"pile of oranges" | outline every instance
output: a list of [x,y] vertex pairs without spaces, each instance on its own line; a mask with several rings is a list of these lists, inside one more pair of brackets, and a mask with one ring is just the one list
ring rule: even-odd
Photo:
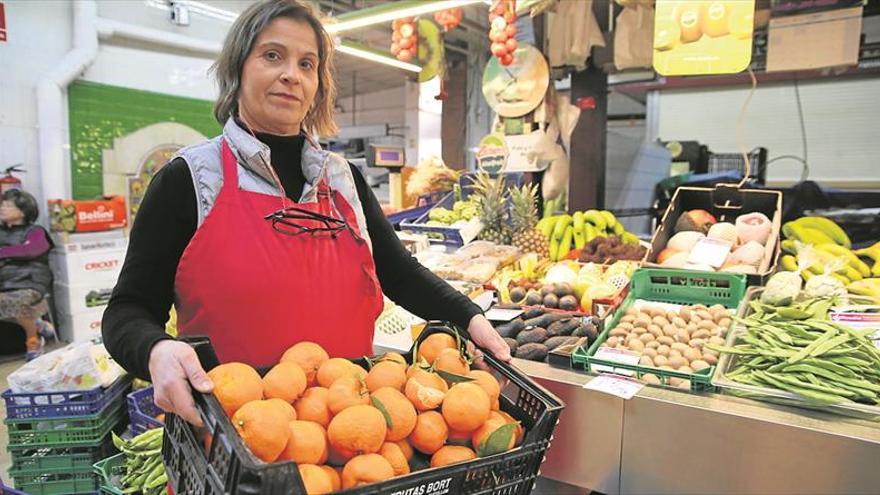
[[511,416],[499,409],[500,384],[492,374],[482,370],[471,370],[471,361],[460,351],[455,337],[444,333],[434,333],[425,338],[415,352],[412,366],[398,353],[388,353],[368,361],[369,371],[346,359],[329,357],[323,348],[313,342],[300,342],[286,351],[278,364],[262,377],[249,365],[234,362],[219,365],[208,373],[214,383],[214,393],[246,445],[256,457],[268,463],[292,460],[296,463],[308,494],[321,494],[377,482],[408,474],[420,467],[438,467],[510,450],[522,441],[523,429]]

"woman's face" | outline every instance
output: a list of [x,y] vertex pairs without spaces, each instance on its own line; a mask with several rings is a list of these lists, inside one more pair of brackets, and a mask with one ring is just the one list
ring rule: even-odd
[[281,135],[294,135],[300,132],[301,124],[314,101],[319,86],[318,67],[318,45],[316,33],[307,22],[286,18],[278,18],[269,24],[258,36],[250,53],[243,66],[238,104],[240,117],[255,131]]
[[5,200],[0,203],[0,221],[8,225],[13,225],[22,224],[24,221],[24,213],[11,201]]

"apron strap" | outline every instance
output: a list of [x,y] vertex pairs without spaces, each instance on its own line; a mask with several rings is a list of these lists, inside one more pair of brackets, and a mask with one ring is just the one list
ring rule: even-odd
[[232,151],[225,138],[221,139],[222,147],[222,164],[224,184],[224,189],[227,185],[235,190],[239,188],[237,161]]

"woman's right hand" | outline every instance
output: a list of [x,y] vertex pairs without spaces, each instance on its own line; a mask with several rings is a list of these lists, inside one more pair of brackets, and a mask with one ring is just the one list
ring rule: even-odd
[[162,410],[176,414],[195,426],[203,427],[203,422],[194,404],[191,386],[200,392],[205,393],[212,392],[213,384],[202,367],[195,351],[191,346],[185,343],[170,339],[160,341],[155,344],[150,352],[149,369],[154,389],[154,402]]

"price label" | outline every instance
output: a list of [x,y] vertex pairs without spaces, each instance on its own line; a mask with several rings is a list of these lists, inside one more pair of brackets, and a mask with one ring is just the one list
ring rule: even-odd
[[[639,355],[630,351],[619,349],[614,349],[607,347],[600,347],[597,351],[594,357],[600,359],[628,365],[637,365],[640,359]],[[632,376],[636,373],[631,370],[601,365],[595,365],[591,368],[597,372],[602,373],[606,372],[628,376]]]
[[833,312],[829,314],[830,320],[853,328],[862,329],[873,329],[877,331],[869,337],[880,350],[880,314],[876,313]]
[[707,238],[701,238],[693,247],[688,257],[688,263],[697,264],[703,264],[718,268],[722,266],[726,260],[732,248],[733,244],[724,240]]
[[485,316],[488,320],[493,321],[508,322],[519,316],[524,312],[520,309],[503,309],[494,307],[485,312]]
[[644,384],[631,379],[617,376],[607,375],[600,375],[584,385],[583,389],[593,390],[612,395],[628,400],[638,393],[644,386]]

